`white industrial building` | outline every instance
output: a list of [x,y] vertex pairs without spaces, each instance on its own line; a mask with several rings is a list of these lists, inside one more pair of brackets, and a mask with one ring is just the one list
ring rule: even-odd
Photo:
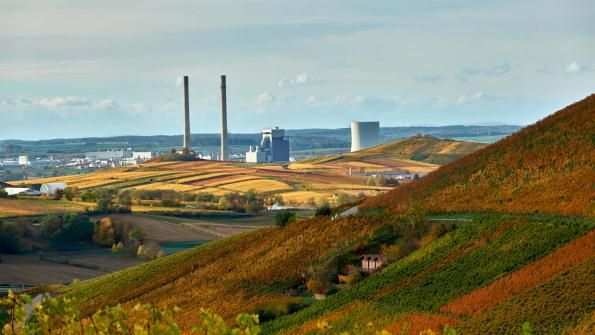
[[113,161],[120,160],[126,158],[132,158],[134,152],[127,150],[109,150],[105,151],[87,152],[84,157],[88,160],[109,160]]
[[255,147],[250,146],[249,150],[246,154],[246,162],[253,163],[273,163],[271,162],[280,163],[289,162],[289,141],[285,136],[285,131],[277,126],[271,129],[263,129],[262,134],[262,138],[260,145],[256,145]]
[[133,152],[132,154],[132,158],[137,160],[142,161],[150,160],[156,157],[158,155],[154,152]]
[[351,122],[351,152],[357,151],[380,144],[380,131],[379,133],[380,126],[378,121],[374,121],[372,122]]

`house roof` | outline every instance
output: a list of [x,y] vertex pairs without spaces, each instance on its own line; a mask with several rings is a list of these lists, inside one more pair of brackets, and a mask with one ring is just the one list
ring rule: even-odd
[[14,187],[14,186],[4,182],[0,181],[0,188]]
[[365,260],[363,259],[372,260],[383,260],[387,257],[383,254],[364,254],[360,256],[360,260]]

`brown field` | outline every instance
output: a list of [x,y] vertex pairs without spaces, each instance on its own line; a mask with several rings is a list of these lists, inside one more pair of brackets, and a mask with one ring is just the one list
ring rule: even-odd
[[54,263],[37,259],[37,255],[1,255],[2,262],[0,264],[0,283],[5,284],[15,284],[38,285],[53,283],[68,283],[75,279],[82,280],[99,276],[108,273],[108,271],[90,269],[68,265]]

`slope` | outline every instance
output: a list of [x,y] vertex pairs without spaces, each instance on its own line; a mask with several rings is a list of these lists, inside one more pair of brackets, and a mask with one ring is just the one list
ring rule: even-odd
[[484,148],[453,163],[442,167],[421,180],[365,202],[363,207],[368,208],[384,207],[394,211],[401,211],[407,208],[412,201],[431,211],[479,211],[534,212],[566,214],[593,214],[593,200],[595,196],[593,166],[595,159],[595,94],[582,100],[494,144]]
[[[533,191],[531,202],[512,197],[511,204],[521,202],[523,211],[514,206],[494,207],[492,198],[499,196],[496,188],[483,188],[483,184],[474,181],[477,166],[463,167],[457,161],[429,176],[393,192],[390,197],[372,198],[358,216],[336,219],[314,218],[294,223],[284,228],[267,228],[233,237],[117,273],[72,285],[65,290],[66,294],[76,297],[84,310],[89,311],[107,304],[124,303],[127,308],[138,302],[180,306],[184,310],[177,318],[185,330],[197,322],[195,309],[208,306],[228,319],[239,311],[278,310],[263,326],[267,333],[300,333],[315,332],[319,321],[329,322],[333,333],[374,322],[370,328],[386,328],[396,332],[408,327],[409,333],[426,328],[438,330],[445,324],[458,327],[464,334],[517,333],[523,321],[531,321],[540,333],[561,333],[586,323],[595,309],[591,297],[594,289],[595,223],[591,217],[521,214],[516,212],[554,212],[567,207],[547,208],[551,194]],[[521,161],[510,165],[509,174],[526,176],[530,181],[550,175],[543,171],[560,171],[567,177],[594,164],[595,160],[589,149],[592,145],[592,109],[594,97],[592,96],[515,135],[510,145],[507,139],[462,159],[485,168],[495,164],[508,172],[505,163],[512,159]],[[403,248],[416,243],[421,248],[359,283],[308,307],[311,300],[293,289],[301,286],[306,266],[313,264],[339,269],[353,260],[354,253],[378,252],[383,243]],[[468,205],[459,207],[470,214],[435,214],[445,209],[423,201],[421,194],[429,198],[449,185],[444,169],[455,174],[452,178],[469,181],[466,191],[483,198],[489,204],[486,208]],[[434,234],[431,224],[427,234],[412,241],[399,234],[409,226],[399,214],[378,209],[375,205],[397,211],[405,209],[412,199],[434,213],[429,221],[454,220],[457,228],[443,236]],[[583,183],[583,187],[570,187],[569,198],[593,197],[593,184]],[[560,211],[565,214],[589,213],[591,207],[588,201],[573,202],[573,211]],[[533,168],[538,155],[551,154],[552,160],[541,159],[543,169]],[[561,156],[576,161],[561,165],[569,169],[559,169]],[[511,213],[471,213],[485,209]],[[572,126],[575,131],[569,134],[563,131]],[[489,303],[481,303],[483,296],[489,297]],[[478,305],[467,309],[468,301]],[[394,201],[407,201],[396,207]],[[512,291],[500,292],[510,286]],[[506,310],[516,310],[513,316]],[[550,146],[559,151],[553,154]]]
[[460,141],[448,139],[440,139],[435,137],[418,135],[413,137],[398,140],[358,151],[332,156],[324,156],[300,161],[296,164],[308,164],[324,166],[324,165],[333,164],[355,162],[375,162],[380,164],[384,161],[397,160],[409,160],[428,163],[434,165],[440,165],[447,164],[476,151],[486,146],[487,144],[474,142]]

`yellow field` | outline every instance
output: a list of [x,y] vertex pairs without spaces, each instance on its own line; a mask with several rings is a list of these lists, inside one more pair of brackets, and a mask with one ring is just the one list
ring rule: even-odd
[[80,204],[66,201],[61,201],[49,200],[38,198],[30,198],[8,199],[0,198],[0,218],[4,217],[24,215],[35,215],[55,213],[78,212],[84,211],[85,206]]
[[199,186],[183,184],[172,183],[164,182],[154,182],[156,183],[147,184],[139,186],[131,187],[131,189],[146,190],[172,190],[180,192],[196,191],[202,188]]
[[310,184],[305,187],[311,191],[328,191],[332,190],[334,191],[338,190],[353,191],[363,191],[367,190],[380,191],[388,191],[392,189],[392,187],[372,186],[362,185],[340,184]]
[[264,179],[258,179],[256,180],[243,181],[225,185],[221,188],[229,190],[240,192],[246,192],[250,190],[254,190],[258,192],[273,192],[289,190],[293,190],[292,187],[282,182],[276,180]]

